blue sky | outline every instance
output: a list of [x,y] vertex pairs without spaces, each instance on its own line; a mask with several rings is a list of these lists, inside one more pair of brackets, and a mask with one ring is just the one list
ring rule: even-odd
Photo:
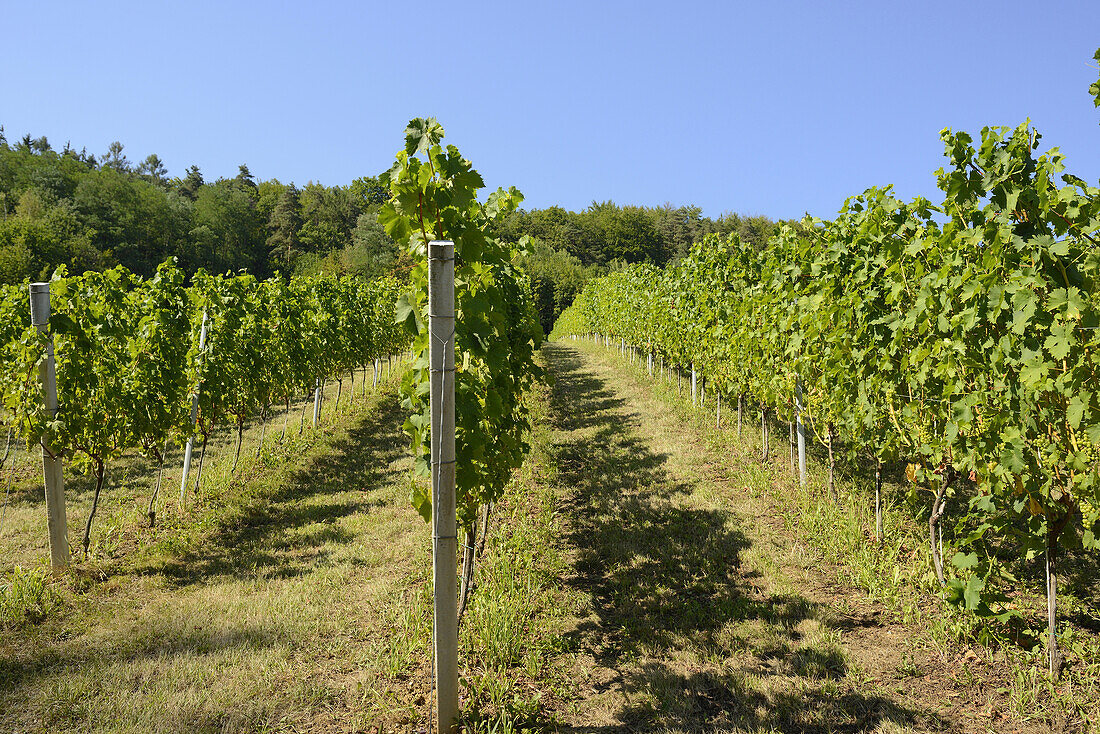
[[1086,91],[1098,73],[1091,56],[1100,44],[1100,2],[624,2],[212,3],[0,2],[4,42],[0,46],[0,119],[10,140],[28,133],[100,153],[119,139],[134,162],[156,151],[174,176],[197,164],[208,179],[233,175],[244,161],[257,177],[341,185],[389,167],[410,117],[435,116],[491,187],[515,185],[527,195],[526,206],[582,209],[594,200],[651,205],[695,203],[712,217],[730,211],[779,217],[832,216],[846,197],[873,185],[893,183],[901,196],[936,196],[934,172],[942,163],[941,128],[978,131],[984,125],[1016,125],[1028,117],[1067,157],[1068,169],[1094,183],[1100,178],[1100,117]]

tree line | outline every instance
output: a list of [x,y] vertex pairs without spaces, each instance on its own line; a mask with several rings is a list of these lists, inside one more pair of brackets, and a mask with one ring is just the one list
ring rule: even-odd
[[275,272],[309,274],[321,271],[372,276],[400,269],[397,250],[377,222],[377,210],[387,195],[374,177],[362,177],[345,186],[326,186],[311,182],[302,187],[274,179],[258,182],[243,163],[235,177],[206,181],[198,166],[189,166],[183,176],[170,178],[162,160],[154,153],[134,165],[120,142],[112,143],[107,152],[98,156],[68,145],[56,151],[45,136],[9,142],[0,126],[0,282],[11,283],[46,277],[62,263],[73,273],[104,270],[119,265],[148,278],[167,257],[175,257],[189,275],[201,268],[211,272],[246,270],[262,278]]
[[593,203],[583,211],[573,212],[556,205],[543,209],[520,210],[511,215],[502,227],[504,236],[515,241],[524,234],[540,240],[551,248],[577,258],[581,264],[604,266],[618,262],[628,263],[647,262],[659,265],[684,257],[693,245],[709,233],[727,236],[735,233],[744,241],[763,248],[776,223],[767,217],[726,213],[715,219],[703,216],[701,208],[693,205],[674,207],[669,203],[659,207],[621,206],[611,201]]
[[[123,266],[142,277],[151,277],[160,263],[172,256],[189,276],[201,269],[218,274],[246,270],[263,279],[279,272],[289,275],[331,274],[370,277],[407,274],[413,264],[378,222],[378,212],[391,196],[375,175],[360,177],[345,186],[310,182],[301,187],[275,179],[258,181],[243,163],[236,176],[207,181],[198,166],[188,166],[183,175],[173,177],[155,152],[134,164],[122,143],[114,141],[101,156],[69,145],[57,150],[44,135],[9,141],[0,125],[0,283],[17,283],[29,279],[46,279],[61,264],[74,274]],[[545,332],[591,276],[629,263],[650,262],[659,266],[682,257],[706,234],[735,235],[762,248],[776,224],[766,217],[727,213],[712,220],[698,206],[623,206],[605,200],[576,213],[557,206],[512,212],[499,223],[500,240],[515,245],[525,242],[524,263]]]

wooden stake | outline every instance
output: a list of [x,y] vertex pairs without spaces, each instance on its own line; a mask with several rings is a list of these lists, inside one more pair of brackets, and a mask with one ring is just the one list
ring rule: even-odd
[[436,677],[436,713],[438,732],[457,734],[458,700],[458,639],[456,574],[457,532],[455,482],[455,350],[454,243],[433,241],[429,245],[429,311],[431,392],[430,397],[433,551],[434,613],[434,653]]
[[796,389],[795,393],[796,403],[796,422],[797,440],[798,468],[800,484],[803,488],[806,483],[807,468],[806,455],[806,431],[804,423],[801,418],[802,406],[802,385],[800,379],[796,381]]
[[[180,504],[184,503],[189,473],[192,461],[192,455],[195,438],[195,431],[198,421],[198,413],[199,391],[202,385],[197,385],[195,392],[192,396],[192,403],[191,418],[192,432],[186,443],[185,449],[180,491]],[[208,320],[207,313],[204,308],[202,317],[199,348],[200,358],[204,351],[208,328]]]
[[[67,523],[62,460],[60,454],[50,446],[45,433],[41,438],[43,462],[44,492],[47,511],[47,524],[53,569],[67,568],[70,564],[70,558],[67,533]],[[52,336],[46,339],[46,355],[39,368],[39,377],[46,414],[51,420],[55,420],[58,412],[54,350]],[[40,333],[47,334],[50,315],[50,283],[32,283],[29,290],[31,322]]]

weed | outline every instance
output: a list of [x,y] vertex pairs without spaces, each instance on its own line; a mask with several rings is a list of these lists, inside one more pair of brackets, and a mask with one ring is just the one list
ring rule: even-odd
[[50,570],[43,568],[24,569],[18,566],[0,583],[0,627],[9,627],[18,628],[39,623],[61,606],[62,596],[52,585]]

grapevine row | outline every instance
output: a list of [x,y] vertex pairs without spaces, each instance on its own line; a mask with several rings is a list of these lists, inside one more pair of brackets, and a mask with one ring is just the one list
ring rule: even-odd
[[[138,450],[162,464],[168,444],[186,442],[198,429],[204,445],[215,427],[229,423],[238,427],[238,455],[243,427],[249,421],[266,417],[271,404],[289,405],[291,398],[312,392],[320,380],[337,379],[408,347],[408,336],[392,317],[400,285],[393,279],[374,281],[327,277],[259,280],[249,274],[216,276],[200,271],[188,285],[183,272],[169,259],[147,281],[121,268],[69,277],[61,269],[50,282],[51,312],[47,334],[32,328],[26,287],[6,286],[0,296],[0,418],[30,444],[41,441],[81,469],[91,470],[96,478],[96,495],[83,539],[86,553],[91,525],[107,465],[127,451]],[[56,416],[46,415],[38,382],[38,368],[51,338],[56,358],[58,409]]]
[[[620,339],[672,364],[697,370],[724,395],[754,402],[765,416],[794,416],[796,389],[802,389],[802,418],[830,449],[841,444],[882,461],[907,460],[909,480],[933,490],[928,530],[935,571],[950,600],[979,613],[1006,620],[1016,613],[994,581],[1006,573],[995,550],[1010,538],[1028,559],[1044,554],[1048,569],[1049,650],[1052,673],[1060,666],[1054,631],[1057,560],[1066,548],[1097,549],[1096,526],[1100,516],[1100,300],[1100,190],[1063,171],[1063,159],[1056,149],[1038,155],[1039,134],[1027,125],[984,129],[977,144],[967,133],[943,131],[948,164],[936,173],[943,203],[898,200],[889,189],[872,189],[847,201],[835,221],[807,220],[778,227],[762,251],[733,238],[707,237],[687,257],[664,270],[641,264],[592,281],[555,328],[556,335],[594,333]],[[936,535],[947,501],[966,496],[963,518],[968,531],[946,572]]]

